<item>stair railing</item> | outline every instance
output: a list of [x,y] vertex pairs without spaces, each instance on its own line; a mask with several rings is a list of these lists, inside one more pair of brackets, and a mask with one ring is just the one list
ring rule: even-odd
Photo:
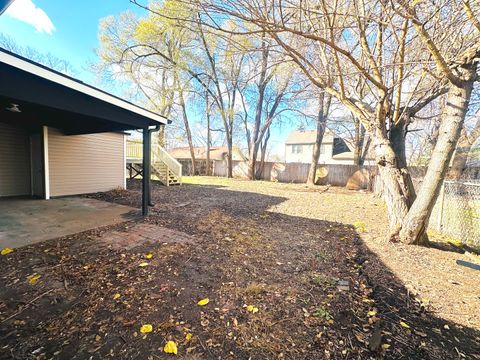
[[168,169],[170,169],[173,173],[175,175],[179,178],[179,181],[181,181],[182,175],[182,165],[173,157],[162,147],[157,144],[152,145],[152,158],[153,162],[164,162],[167,167],[167,178],[168,176]]

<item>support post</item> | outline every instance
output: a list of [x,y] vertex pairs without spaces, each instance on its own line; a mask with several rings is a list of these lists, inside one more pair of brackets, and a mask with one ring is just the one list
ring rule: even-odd
[[143,166],[142,189],[142,216],[148,216],[150,199],[150,177],[151,155],[151,138],[149,128],[145,127],[143,130]]

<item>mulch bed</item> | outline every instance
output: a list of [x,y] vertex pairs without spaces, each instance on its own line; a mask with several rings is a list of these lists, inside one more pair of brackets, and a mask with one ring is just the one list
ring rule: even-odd
[[[149,219],[111,226],[19,249],[0,258],[0,359],[108,359],[160,359],[173,357],[162,350],[167,341],[176,341],[179,359],[377,359],[435,359],[480,358],[480,331],[441,318],[432,313],[428,304],[412,295],[398,278],[369,248],[353,226],[324,219],[313,219],[305,214],[288,214],[271,210],[282,206],[290,195],[285,187],[246,191],[244,181],[240,187],[185,185],[168,189],[155,184],[152,196],[156,204]],[[128,236],[142,223],[169,229],[177,234],[185,234],[191,241],[141,241],[122,247],[104,240],[111,234]],[[91,195],[96,198],[139,207],[139,183],[131,182],[128,190]],[[146,334],[140,333],[140,326],[151,323],[153,331]],[[209,298],[206,306],[197,305],[198,300]],[[317,203],[305,204],[306,209],[321,206]],[[310,194],[299,188],[304,197]]]

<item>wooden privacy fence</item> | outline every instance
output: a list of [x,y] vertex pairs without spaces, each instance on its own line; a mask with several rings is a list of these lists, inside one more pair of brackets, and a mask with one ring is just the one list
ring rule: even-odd
[[[376,172],[376,167],[372,166],[342,165],[337,164],[333,165],[319,164],[317,168],[317,184],[329,184],[335,186],[345,186],[355,173],[362,172],[360,188],[366,188],[370,187],[370,182]],[[258,179],[288,183],[306,183],[310,165],[302,163],[288,163],[266,162],[262,170],[259,174]],[[240,161],[233,161],[233,177],[248,178],[248,163]],[[213,176],[227,176],[227,165],[225,161],[214,161]],[[257,164],[257,175],[259,166]]]
[[[360,188],[371,189],[375,186],[377,170],[377,166],[365,166],[334,164],[329,165],[325,164],[319,164],[317,168],[317,183],[321,185],[346,186],[352,179],[356,181]],[[310,164],[296,163],[265,162],[263,169],[260,173],[258,172],[259,164],[257,164],[257,169],[258,179],[262,180],[283,182],[288,183],[306,183]],[[239,178],[248,178],[248,163],[241,161],[233,161],[233,176]],[[217,160],[213,162],[213,176],[227,176],[227,162]],[[423,179],[426,173],[426,167],[408,167],[414,182],[418,179]],[[480,179],[480,168],[476,167],[466,169],[463,174],[462,179]]]

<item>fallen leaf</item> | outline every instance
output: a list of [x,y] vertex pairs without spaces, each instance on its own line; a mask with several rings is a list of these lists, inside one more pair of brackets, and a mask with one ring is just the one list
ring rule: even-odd
[[409,329],[410,327],[408,324],[402,321],[400,321],[400,325],[405,328]]
[[164,351],[165,353],[174,354],[176,355],[177,353],[178,352],[176,343],[173,341],[168,341],[164,347]]
[[27,277],[28,281],[29,284],[32,285],[36,284],[41,277],[42,276],[38,274],[35,274],[31,275]]
[[448,243],[456,247],[462,247],[462,242],[463,241],[454,239],[451,239],[447,240]]
[[385,344],[387,343],[381,345],[382,349],[386,350],[386,349],[390,348],[391,345],[389,344]]
[[186,341],[190,341],[193,336],[191,333],[187,333],[185,337],[186,339]]
[[152,259],[153,258],[153,254],[151,253],[147,253],[145,256],[146,259]]
[[196,303],[200,306],[204,306],[208,304],[209,303],[209,299],[208,298],[204,298],[206,299],[203,299],[197,302],[199,303]]
[[150,324],[145,324],[141,326],[140,331],[142,333],[148,333],[152,332],[153,328],[154,327]]
[[9,247],[2,249],[0,253],[2,254],[0,255],[6,255],[14,251],[13,250],[12,248],[7,248]]
[[149,265],[149,263],[147,262],[143,262],[139,264],[139,267],[144,267]]
[[122,296],[118,293],[117,293],[113,295],[113,299],[116,300],[120,298]]
[[376,315],[377,313],[377,311],[373,310],[371,311],[370,311],[366,314],[370,317],[372,317]]

